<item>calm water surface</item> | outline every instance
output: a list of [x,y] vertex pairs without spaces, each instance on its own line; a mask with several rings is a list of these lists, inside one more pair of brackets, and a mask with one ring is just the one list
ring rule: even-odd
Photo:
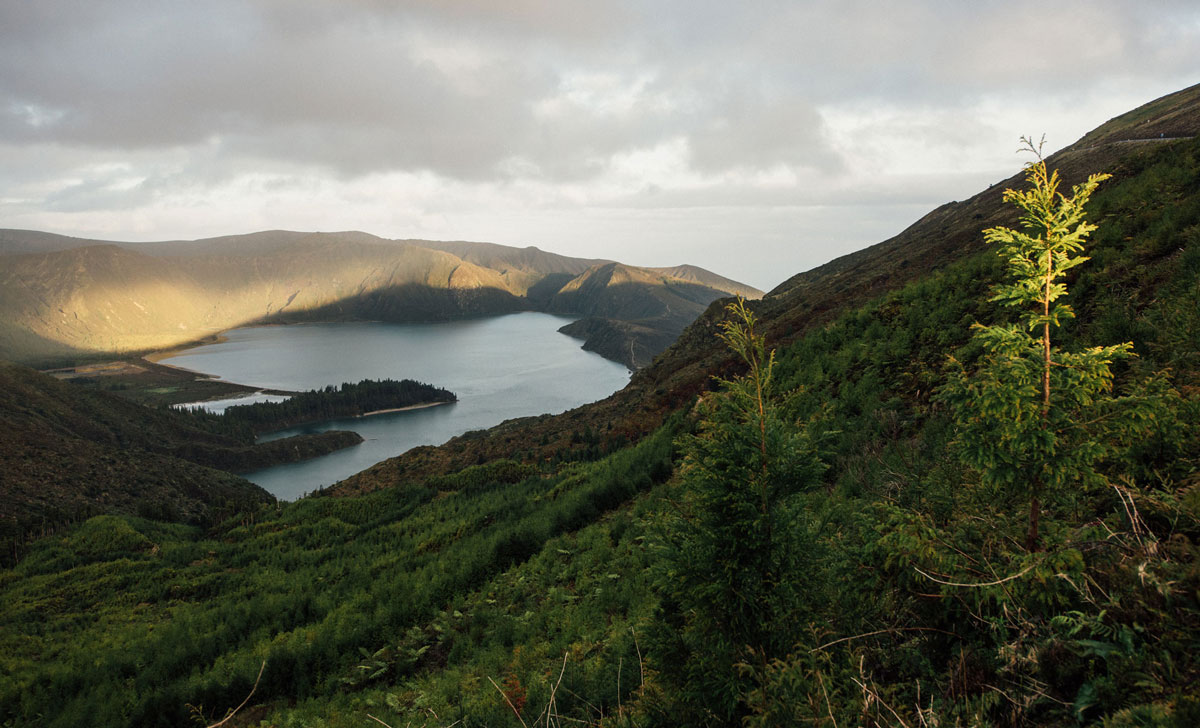
[[291,500],[324,485],[328,485],[418,445],[439,444],[466,431],[490,427],[510,418],[560,412],[607,396],[628,383],[629,371],[621,365],[580,349],[579,342],[556,331],[572,319],[531,312],[477,320],[435,324],[344,323],[245,328],[226,332],[224,341],[187,350],[161,362],[219,376],[225,380],[263,388],[306,390],[366,379],[415,379],[454,391],[460,400],[453,404],[298,427],[263,438],[334,429],[351,429],[364,436],[365,443],[321,458],[249,473],[246,477],[282,499]]

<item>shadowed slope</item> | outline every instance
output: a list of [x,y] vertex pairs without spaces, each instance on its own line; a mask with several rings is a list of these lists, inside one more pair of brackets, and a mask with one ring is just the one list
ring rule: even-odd
[[101,512],[143,514],[166,519],[201,522],[222,511],[274,499],[261,488],[240,478],[180,458],[203,459],[218,452],[240,452],[246,445],[227,436],[199,429],[174,413],[156,411],[101,392],[88,391],[31,370],[0,361],[0,537],[15,544],[29,535],[65,522]]
[[[680,331],[699,316],[710,303],[733,294],[761,296],[761,292],[690,266],[667,269],[648,269],[607,262],[591,268],[565,285],[547,304],[551,311],[581,314],[585,317],[559,330],[585,340],[584,348],[621,362],[635,370],[650,363],[653,357],[672,343]],[[724,287],[719,289],[696,281],[708,279]],[[688,277],[676,276],[675,271]]]

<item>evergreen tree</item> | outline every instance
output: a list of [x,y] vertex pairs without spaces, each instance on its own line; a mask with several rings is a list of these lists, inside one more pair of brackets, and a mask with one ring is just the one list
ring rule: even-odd
[[954,407],[962,459],[979,471],[985,484],[1028,499],[1027,549],[1039,549],[1039,521],[1044,500],[1063,496],[1071,486],[1082,487],[1101,480],[1096,466],[1124,442],[1144,431],[1153,417],[1152,401],[1144,397],[1113,397],[1111,363],[1133,355],[1131,342],[1067,351],[1054,345],[1050,334],[1075,313],[1062,299],[1068,291],[1062,279],[1068,271],[1089,259],[1082,254],[1086,239],[1096,226],[1086,222],[1084,208],[1093,192],[1110,175],[1094,173],[1064,196],[1057,171],[1048,172],[1039,146],[1022,137],[1024,149],[1035,155],[1035,161],[1026,165],[1027,190],[1004,190],[1004,200],[1020,208],[1023,231],[1000,227],[984,230],[985,241],[999,245],[999,254],[1007,263],[1010,281],[1000,286],[991,300],[1021,309],[1019,324],[975,325],[975,339],[985,351],[978,369],[970,374],[960,366],[942,392]]
[[785,419],[773,397],[774,352],[767,353],[763,337],[754,332],[755,319],[742,299],[728,307],[732,319],[724,323],[721,338],[747,364],[747,375],[722,382],[724,390],[703,400],[697,434],[682,438],[683,461],[680,470],[680,496],[675,510],[666,517],[660,543],[665,555],[658,579],[663,598],[656,653],[661,676],[672,698],[669,719],[677,724],[730,725],[747,713],[746,697],[763,685],[769,663],[789,653],[805,625],[804,607],[812,575],[805,562],[815,547],[795,495],[816,484],[823,469],[806,429]]

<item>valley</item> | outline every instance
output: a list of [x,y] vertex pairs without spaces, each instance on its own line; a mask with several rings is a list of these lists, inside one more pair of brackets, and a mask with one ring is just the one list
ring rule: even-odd
[[[1062,200],[1093,173],[1108,173],[1086,206],[1085,260],[1062,276],[1056,319],[1033,326],[995,296],[1021,269],[984,242],[984,230],[1022,226],[1011,190],[1029,189],[1025,172],[931,211],[892,238],[791,277],[761,298],[732,307],[725,294],[754,292],[692,268],[657,270],[485,244],[383,241],[359,234],[271,233],[177,244],[80,246],[48,234],[4,231],[0,344],[32,362],[161,348],[222,331],[235,346],[245,336],[287,337],[326,328],[328,360],[344,368],[354,326],[408,327],[441,315],[479,342],[480,312],[582,316],[567,328],[620,365],[569,347],[629,377],[612,395],[553,414],[527,414],[402,452],[287,504],[245,480],[181,457],[184,441],[233,448],[226,436],[104,390],[103,378],[81,387],[14,364],[0,366],[0,458],[10,557],[0,587],[0,721],[18,725],[447,726],[903,725],[1188,726],[1200,723],[1200,227],[1200,85],[1118,116],[1044,162],[1063,176]],[[409,375],[456,392],[458,403],[398,415],[445,414],[472,401],[443,359]],[[1042,348],[1019,337],[1051,327],[1058,362],[1051,403],[1042,404]],[[294,390],[334,383],[259,379],[242,371],[243,385]],[[503,346],[492,341],[463,366],[488,372]],[[204,388],[195,381],[157,386],[174,399]],[[545,374],[527,384],[535,392],[560,379],[570,391],[577,380]],[[1096,359],[1099,348],[1126,345],[1131,356]],[[266,370],[297,355],[250,356]],[[247,321],[305,324],[236,330]],[[380,360],[395,366],[404,356],[380,346]],[[155,386],[129,393],[151,402]]]

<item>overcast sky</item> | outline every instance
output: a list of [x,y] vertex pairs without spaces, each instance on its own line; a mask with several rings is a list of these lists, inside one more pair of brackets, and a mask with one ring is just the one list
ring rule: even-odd
[[791,2],[546,0],[257,0],[1,0],[0,5],[0,225],[114,240],[187,239],[268,229],[361,230],[386,237],[489,241],[646,265],[697,264],[765,289],[841,254],[888,238],[940,203],[965,198],[1020,169],[1018,137],[1046,133],[1048,150],[1063,147],[1113,116],[1200,81],[1200,2],[1079,0]]

